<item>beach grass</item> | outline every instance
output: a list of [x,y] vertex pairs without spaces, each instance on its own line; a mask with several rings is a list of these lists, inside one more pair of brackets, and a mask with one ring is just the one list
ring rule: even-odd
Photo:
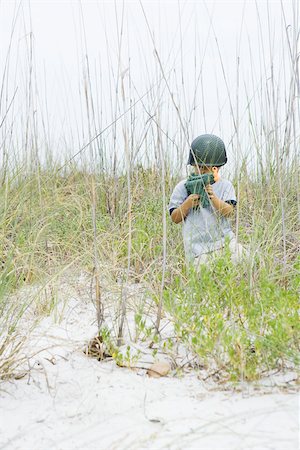
[[[217,54],[215,62],[227,93],[227,104],[232,130],[230,149],[230,173],[224,173],[235,185],[238,201],[232,226],[240,243],[249,249],[250,258],[240,266],[233,266],[226,254],[198,273],[186,265],[180,226],[171,222],[167,208],[170,195],[177,182],[187,174],[183,162],[187,159],[190,138],[195,131],[193,116],[198,101],[203,112],[202,128],[206,123],[202,68],[203,61],[195,61],[194,97],[189,105],[185,95],[184,68],[165,66],[146,18],[155,57],[153,80],[145,80],[145,94],[137,94],[129,60],[127,73],[121,71],[122,28],[120,24],[116,66],[108,66],[111,123],[104,129],[101,122],[108,105],[101,103],[102,90],[93,81],[87,48],[83,49],[83,78],[80,90],[83,121],[81,146],[76,148],[77,140],[70,143],[65,155],[55,158],[55,149],[48,146],[47,119],[38,107],[38,87],[36,83],[32,34],[28,34],[27,69],[24,74],[26,106],[17,119],[14,109],[17,87],[12,90],[8,80],[14,79],[10,63],[10,46],[3,73],[0,99],[1,123],[0,222],[0,378],[10,377],[21,358],[25,321],[29,310],[33,314],[32,323],[52,313],[58,300],[58,293],[48,294],[41,299],[41,289],[52,285],[67,269],[87,271],[95,282],[93,295],[99,334],[104,325],[101,285],[106,278],[115,283],[138,283],[144,286],[156,306],[156,320],[148,334],[159,343],[161,317],[167,311],[172,319],[177,338],[189,347],[200,365],[209,365],[233,380],[256,379],[268,370],[294,367],[298,364],[299,330],[297,315],[299,288],[299,144],[299,57],[298,8],[295,3],[292,33],[286,33],[287,27],[283,28],[282,49],[286,48],[283,81],[280,67],[274,72],[273,38],[271,30],[267,44],[260,38],[260,73],[254,60],[249,68],[250,83],[242,90],[239,55],[237,59],[235,89],[230,89],[222,55],[215,35]],[[115,346],[123,342],[127,305],[125,296],[121,298],[117,332],[109,336]],[[39,286],[34,297],[24,295],[16,301],[16,293]],[[222,104],[216,110],[216,128],[221,131]],[[146,309],[139,308],[137,325],[142,324]],[[37,115],[43,126],[41,132],[37,125]],[[271,49],[267,57],[265,46]],[[150,74],[148,64],[143,68]]]

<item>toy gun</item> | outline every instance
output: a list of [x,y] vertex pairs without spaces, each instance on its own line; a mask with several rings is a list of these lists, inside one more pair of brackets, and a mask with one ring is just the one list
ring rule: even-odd
[[213,173],[206,173],[201,175],[196,175],[194,174],[190,175],[185,184],[186,189],[189,195],[194,194],[198,194],[199,196],[200,203],[203,208],[207,208],[210,204],[209,198],[205,190],[205,185],[212,184],[216,181]]

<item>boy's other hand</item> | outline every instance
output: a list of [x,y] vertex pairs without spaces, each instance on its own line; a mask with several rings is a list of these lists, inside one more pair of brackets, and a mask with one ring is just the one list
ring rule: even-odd
[[205,186],[205,189],[209,198],[212,199],[214,198],[214,193],[212,187],[213,186],[209,184]]
[[206,191],[208,196],[211,201],[213,207],[220,212],[223,216],[227,217],[230,216],[233,211],[233,206],[219,199],[214,193],[211,185],[209,183],[205,188]]
[[197,194],[190,194],[185,201],[186,205],[188,208],[192,208],[198,206],[199,206],[199,197],[201,197]]
[[171,215],[171,218],[174,223],[179,223],[183,221],[189,213],[190,209],[194,207],[199,206],[199,197],[201,197],[197,194],[190,194],[186,199],[178,208],[174,209]]

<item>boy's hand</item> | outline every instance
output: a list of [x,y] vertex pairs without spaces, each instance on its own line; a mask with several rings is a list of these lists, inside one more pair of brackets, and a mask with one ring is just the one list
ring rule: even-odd
[[212,200],[215,196],[214,191],[213,193],[212,185],[209,184],[205,186],[205,189],[209,198]]
[[199,206],[199,197],[201,197],[197,194],[190,194],[185,201],[184,204],[190,209],[194,207]]
[[201,197],[197,194],[190,194],[186,199],[178,208],[174,209],[171,215],[171,220],[172,218],[173,222],[178,223],[182,222],[189,213],[190,209],[199,205],[199,197]]
[[215,209],[219,211],[223,216],[228,217],[233,211],[233,206],[219,199],[214,193],[211,185],[209,183],[208,185],[204,187],[210,200]]

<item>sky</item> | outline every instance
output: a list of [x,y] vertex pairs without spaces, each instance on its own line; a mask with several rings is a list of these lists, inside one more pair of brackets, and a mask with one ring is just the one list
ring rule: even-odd
[[[252,0],[220,1],[108,1],[17,1],[0,0],[0,75],[2,80],[2,92],[0,104],[0,124],[5,119],[2,129],[2,148],[13,147],[18,154],[34,152],[39,156],[48,152],[60,158],[64,154],[71,156],[120,116],[116,126],[111,126],[80,155],[102,149],[106,157],[118,148],[118,155],[122,154],[129,164],[146,153],[156,161],[162,156],[155,147],[156,138],[144,137],[146,129],[163,135],[163,147],[161,152],[183,164],[189,143],[196,136],[206,132],[220,135],[237,161],[242,146],[245,154],[253,141],[249,127],[249,100],[254,119],[259,122],[258,116],[264,107],[261,100],[266,94],[263,87],[273,74],[278,94],[279,112],[284,116],[291,66],[287,39],[292,40],[297,30],[295,19],[299,12],[294,1],[256,1]],[[127,160],[128,145],[135,149]]]

